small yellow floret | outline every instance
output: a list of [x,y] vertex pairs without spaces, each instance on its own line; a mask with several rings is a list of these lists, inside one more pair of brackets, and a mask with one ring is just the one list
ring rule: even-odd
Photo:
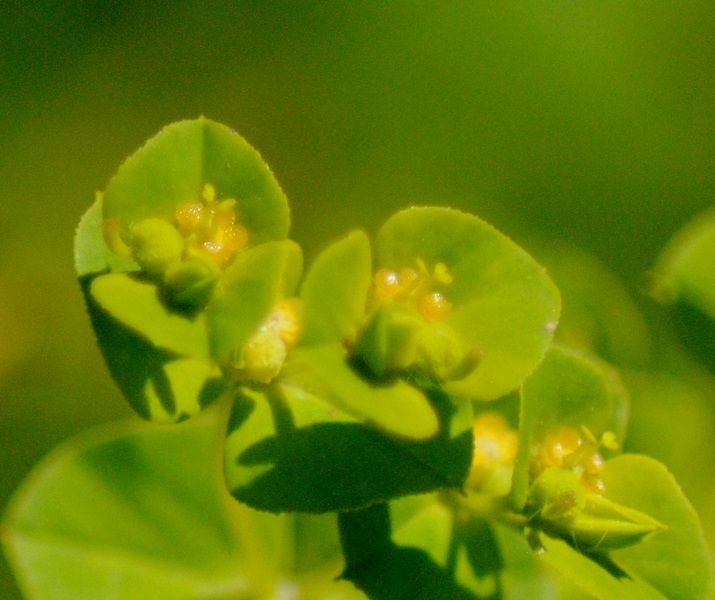
[[239,224],[230,226],[225,229],[219,228],[212,239],[204,241],[201,248],[209,254],[214,260],[218,266],[223,267],[227,266],[237,251],[242,249],[248,244],[248,231],[242,225]]
[[133,257],[145,272],[157,276],[163,275],[169,267],[181,260],[184,245],[182,237],[172,224],[159,218],[148,218],[135,224],[132,229],[130,245]]
[[271,315],[269,322],[271,327],[275,329],[282,340],[289,349],[297,343],[301,330],[301,306],[298,298],[289,298],[278,303]]
[[605,492],[605,487],[600,477],[605,467],[605,462],[599,451],[600,446],[608,447],[604,441],[617,446],[613,432],[605,432],[599,441],[585,426],[581,426],[581,433],[575,428],[566,426],[561,428],[557,433],[550,433],[546,435],[543,442],[536,452],[532,466],[532,475],[537,476],[547,468],[555,467],[573,471],[578,475],[581,486],[590,493],[601,495]]
[[267,384],[278,375],[286,357],[286,347],[278,335],[268,327],[263,326],[244,346],[238,367],[245,379],[258,383]]
[[571,427],[564,427],[556,434],[547,434],[541,447],[541,462],[544,467],[554,466],[559,467],[564,466],[565,459],[576,451],[582,444],[582,439],[578,431]]
[[239,376],[243,379],[257,383],[265,384],[269,383],[279,374],[285,360],[289,349],[296,344],[300,333],[300,306],[298,298],[289,298],[279,302],[257,331],[242,348],[238,362],[234,365]]
[[470,485],[477,487],[491,474],[498,465],[511,465],[515,459],[518,445],[518,435],[509,425],[505,418],[497,412],[486,412],[479,416],[475,421],[473,426],[474,446],[472,465],[469,480]]

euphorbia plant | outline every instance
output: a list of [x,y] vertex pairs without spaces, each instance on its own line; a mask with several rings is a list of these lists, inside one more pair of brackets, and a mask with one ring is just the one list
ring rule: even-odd
[[[202,118],[168,126],[125,162],[80,222],[75,241],[75,264],[97,338],[113,377],[135,410],[148,421],[183,424],[172,427],[144,426],[83,441],[61,454],[21,493],[6,517],[5,545],[29,597],[264,598],[520,598],[526,582],[538,581],[541,597],[553,597],[541,562],[549,563],[599,598],[704,598],[709,579],[709,562],[695,514],[664,466],[646,457],[622,455],[628,397],[613,368],[594,357],[551,343],[560,314],[559,291],[541,266],[515,243],[475,216],[443,207],[409,208],[389,218],[373,242],[363,231],[354,231],[326,248],[304,272],[300,245],[288,239],[288,204],[269,169],[245,140],[224,126]],[[104,510],[89,529],[77,515],[92,503]],[[89,549],[102,546],[103,552],[86,567]],[[284,559],[267,559],[267,547]],[[41,566],[51,560],[52,578]],[[223,475],[214,456],[223,455]]]

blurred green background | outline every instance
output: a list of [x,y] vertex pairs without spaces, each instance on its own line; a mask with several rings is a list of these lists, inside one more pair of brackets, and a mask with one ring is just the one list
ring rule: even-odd
[[[165,123],[202,114],[232,126],[263,154],[292,202],[294,238],[304,245],[308,257],[348,228],[363,227],[373,232],[392,211],[413,204],[447,205],[473,211],[531,250],[555,241],[588,249],[633,292],[669,236],[692,215],[713,204],[715,169],[715,2],[690,0],[520,1],[354,0],[349,3],[183,0],[150,3],[138,0],[2,0],[0,12],[0,507],[36,461],[59,441],[91,424],[130,416],[130,410],[112,384],[95,345],[72,269],[71,241],[76,222],[122,161]],[[712,456],[712,447],[699,445],[712,429],[712,388],[694,390],[672,377],[659,385],[646,376],[655,394],[667,397],[656,410],[634,403],[635,435],[649,452],[663,444],[677,474],[695,455]],[[705,496],[714,489],[698,470],[684,474],[687,491]],[[6,566],[1,566],[0,597],[15,598]],[[703,429],[683,449],[691,420]],[[671,420],[673,439],[652,439]],[[684,408],[671,399],[689,394],[696,398]],[[635,299],[659,320],[646,298]]]

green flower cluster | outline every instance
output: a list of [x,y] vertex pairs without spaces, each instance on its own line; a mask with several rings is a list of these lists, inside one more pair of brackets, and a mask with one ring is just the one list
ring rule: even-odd
[[[551,344],[560,314],[560,293],[540,265],[512,241],[475,216],[444,207],[408,208],[387,220],[372,243],[363,231],[354,231],[327,247],[304,272],[300,245],[288,239],[289,211],[285,197],[262,158],[239,136],[220,124],[202,118],[168,126],[126,161],[81,221],[76,238],[76,265],[92,321],[111,373],[134,408],[146,419],[171,423],[189,418],[222,396],[232,405],[225,445],[226,484],[235,498],[262,510],[314,512],[357,510],[414,494],[441,491],[440,504],[471,520],[506,519],[525,531],[537,549],[545,545],[543,536],[560,539],[590,556],[637,544],[668,525],[610,495],[609,465],[623,439],[626,397],[608,367],[578,353]],[[519,419],[505,417],[497,407],[517,401]]]

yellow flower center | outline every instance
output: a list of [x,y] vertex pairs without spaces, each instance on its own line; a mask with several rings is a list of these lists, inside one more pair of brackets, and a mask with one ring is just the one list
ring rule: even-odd
[[413,304],[424,319],[429,322],[442,320],[450,313],[451,305],[441,291],[433,289],[438,286],[446,286],[452,283],[453,279],[445,264],[441,262],[437,263],[431,273],[422,259],[417,259],[417,268],[404,268],[399,272],[387,269],[379,269],[374,276],[373,300],[375,304],[386,302],[403,302]]
[[279,374],[287,355],[288,350],[297,343],[301,328],[300,307],[297,297],[280,301],[274,308],[268,317],[251,338],[245,344],[235,365],[237,375],[241,380],[264,384],[268,384]]
[[245,247],[248,243],[248,233],[245,227],[236,221],[235,209],[236,199],[216,200],[214,187],[210,184],[206,184],[199,199],[192,199],[180,203],[176,210],[174,219],[178,231],[184,236],[186,248],[196,250],[210,256],[221,269],[228,265],[237,252]]
[[580,426],[580,431],[574,427],[564,426],[557,432],[552,432],[546,435],[541,445],[536,448],[532,455],[531,471],[534,478],[549,467],[556,467],[571,470],[579,476],[579,483],[588,492],[600,495],[605,494],[605,486],[600,477],[604,469],[605,463],[600,451],[602,446],[612,449],[616,448],[615,435],[611,432],[605,432],[599,441],[585,426]]
[[501,414],[496,412],[485,412],[476,419],[473,426],[474,448],[472,464],[468,482],[469,487],[480,488],[500,466],[512,466],[517,453],[518,441],[518,434]]

